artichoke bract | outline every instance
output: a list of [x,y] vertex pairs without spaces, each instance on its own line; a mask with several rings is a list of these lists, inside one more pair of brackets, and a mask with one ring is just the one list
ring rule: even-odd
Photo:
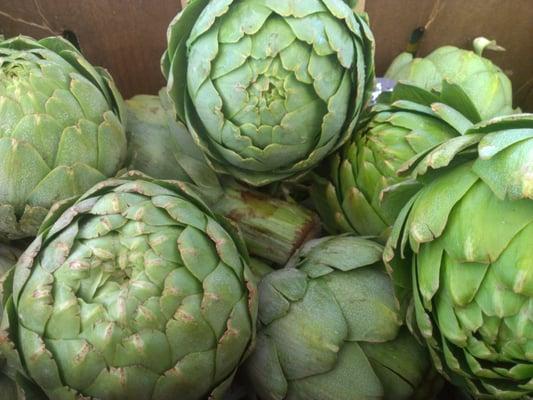
[[2,323],[3,336],[0,346],[11,368],[30,379],[53,400],[71,400],[82,398],[144,400],[221,398],[253,341],[257,308],[255,287],[247,264],[245,248],[224,221],[211,213],[191,188],[134,174],[110,180],[99,183],[68,208],[68,203],[55,206],[45,221],[38,236],[20,258],[14,270],[13,285]]
[[52,204],[57,201],[81,194],[96,183],[114,175],[121,167],[126,155],[125,116],[122,99],[112,79],[106,71],[90,64],[72,44],[60,37],[50,37],[37,41],[28,37],[21,36],[0,42],[0,237],[9,239],[34,236]]
[[2,399],[9,400],[24,400],[20,393],[16,383],[7,376],[0,371],[0,394],[2,395]]
[[433,93],[413,85],[399,83],[391,93],[386,93],[383,101],[375,104],[360,124],[356,133],[344,146],[328,160],[326,176],[315,174],[310,194],[327,230],[332,233],[352,232],[386,238],[397,216],[405,204],[421,187],[420,182],[409,176],[399,176],[398,172],[413,158],[430,150],[449,139],[462,135],[466,127],[481,121],[481,116],[464,91],[457,85],[444,81],[440,93]]
[[253,389],[261,400],[283,399],[322,400],[387,399],[431,398],[431,385],[439,380],[432,371],[430,359],[425,348],[402,325],[402,319],[391,281],[382,263],[382,246],[368,239],[351,236],[339,236],[322,238],[307,242],[293,265],[264,276],[259,286],[259,328],[256,348],[243,367]]
[[156,178],[172,179],[193,183],[201,191],[202,197],[215,212],[225,216],[237,224],[251,254],[261,257],[282,266],[304,241],[316,235],[320,229],[320,223],[316,214],[298,204],[269,196],[239,184],[229,177],[220,177],[209,167],[202,153],[191,137],[184,125],[175,120],[170,101],[165,92],[161,91],[159,96],[139,95],[127,100],[128,118],[128,168],[140,171]]
[[168,48],[162,59],[162,69],[168,81],[168,91],[175,105],[178,118],[184,122],[214,169],[256,186],[298,175],[310,169],[344,142],[353,130],[361,110],[369,98],[374,78],[374,44],[372,35],[364,17],[355,13],[343,0],[309,0],[304,2],[272,0],[216,1],[192,0],[168,27]]
[[401,54],[394,60],[386,73],[385,77],[399,81],[404,81],[419,85],[424,88],[433,90],[441,91],[441,84],[444,79],[457,84],[468,94],[480,112],[483,119],[515,113],[512,106],[513,97],[511,81],[500,68],[482,55],[485,49],[500,51],[505,50],[492,41],[481,37],[475,39],[473,45],[474,51],[467,50],[451,46],[444,46],[437,49],[425,57],[421,58],[414,58],[412,54],[407,52]]
[[417,327],[429,346],[436,367],[452,382],[467,389],[475,398],[498,399],[524,399],[533,396],[531,381],[533,377],[531,349],[533,345],[533,323],[530,317],[533,298],[533,271],[531,267],[533,224],[533,115],[514,115],[495,119],[472,126],[462,137],[451,139],[417,161],[412,167],[420,178],[433,174],[431,181],[405,207],[397,221],[386,248],[385,258],[391,270],[399,298],[406,306],[414,304]]
[[[12,381],[3,370],[5,367],[5,362],[4,357],[0,352],[0,394],[2,399],[9,400],[24,400],[20,391],[13,379]],[[20,255],[21,251],[16,248],[4,243],[0,243],[0,285],[2,284],[8,272],[16,263]],[[0,319],[3,314],[3,303],[1,294],[2,294],[0,289]]]
[[[0,277],[10,270],[16,263],[21,253],[21,250],[8,244],[0,243]],[[0,300],[0,306],[1,304],[1,298]]]
[[[0,320],[3,314],[3,299],[2,292],[1,288],[5,281],[9,275],[8,273],[11,269],[16,263],[22,251],[17,248],[4,243],[0,243]],[[2,359],[2,355],[0,352],[0,360]]]

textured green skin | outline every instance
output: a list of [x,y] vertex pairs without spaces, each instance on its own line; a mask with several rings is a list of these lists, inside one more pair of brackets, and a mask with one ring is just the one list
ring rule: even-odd
[[[17,261],[19,256],[20,256],[21,252],[20,250],[14,247],[4,243],[0,243],[0,276],[4,275],[10,268],[14,266]],[[1,299],[0,302],[1,305]]]
[[374,47],[373,38],[366,21],[341,0],[315,0],[289,2],[280,0],[215,0],[193,0],[170,24],[168,32],[168,48],[162,59],[162,69],[168,80],[168,91],[175,105],[178,118],[185,123],[214,169],[233,176],[257,187],[306,172],[341,145],[351,134],[361,111],[368,99],[373,85],[374,71],[373,61]]
[[[393,224],[404,205],[420,188],[420,184],[407,175],[401,177],[398,173],[410,160],[449,139],[462,135],[463,125],[479,122],[481,118],[477,113],[473,104],[463,97],[465,93],[456,85],[445,84],[443,93],[437,95],[412,85],[399,84],[386,101],[376,104],[361,122],[358,130],[344,146],[328,160],[326,176],[315,175],[311,190],[311,196],[325,226],[330,233],[352,232],[363,235],[377,236],[386,239]],[[466,112],[468,116],[456,115],[456,108]]]
[[[21,251],[4,243],[0,243],[0,282],[3,282],[4,276],[16,263]],[[9,378],[3,372],[5,361],[1,353],[0,356],[0,393],[2,400],[19,400],[19,395],[17,387],[14,381]],[[2,316],[3,312],[2,298],[0,296],[0,317]]]
[[122,99],[111,78],[106,71],[93,66],[67,41],[59,37],[51,37],[37,41],[28,37],[22,36],[0,42],[0,237],[12,239],[33,236],[53,203],[82,193],[98,182],[114,175],[122,166],[126,155],[125,116]]
[[75,400],[84,396],[106,400],[144,400],[221,398],[254,339],[256,311],[256,290],[246,260],[246,250],[218,218],[209,211],[191,188],[134,174],[126,177],[104,181],[93,188],[67,209],[68,204],[56,208],[44,222],[39,235],[21,257],[14,270],[13,283],[2,323],[3,337],[0,350],[6,355],[10,367],[34,381],[51,400]]
[[253,389],[261,400],[350,400],[431,398],[431,381],[426,374],[431,371],[429,355],[403,325],[400,310],[394,296],[393,286],[381,262],[382,246],[368,239],[351,236],[337,236],[309,241],[291,266],[264,276],[259,286],[259,329],[256,348],[243,367]]
[[503,71],[488,59],[481,56],[472,51],[462,49],[452,46],[444,46],[435,50],[424,58],[414,58],[410,53],[402,53],[394,60],[384,76],[397,81],[404,81],[419,85],[428,90],[440,90],[443,78],[461,86],[464,91],[469,95],[480,112],[483,119],[515,113],[512,106],[513,97],[511,81]]
[[[533,322],[530,316],[533,297],[532,251],[533,217],[533,114],[518,114],[474,125],[462,136],[443,144],[413,164],[414,173],[424,179],[426,175],[433,175],[428,184],[405,206],[394,227],[384,255],[391,270],[401,303],[414,305],[417,327],[430,349],[436,368],[454,383],[468,390],[477,399],[525,399],[533,396],[532,373]],[[444,168],[451,163],[459,164],[452,168]]]

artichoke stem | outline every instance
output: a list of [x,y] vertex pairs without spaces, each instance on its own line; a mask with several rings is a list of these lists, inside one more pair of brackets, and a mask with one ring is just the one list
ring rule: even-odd
[[320,223],[316,214],[301,206],[282,200],[270,197],[262,193],[256,192],[237,185],[231,185],[224,188],[224,194],[217,203],[213,205],[214,210],[237,223],[242,233],[250,253],[283,266],[296,250],[306,241],[317,236],[320,230]]

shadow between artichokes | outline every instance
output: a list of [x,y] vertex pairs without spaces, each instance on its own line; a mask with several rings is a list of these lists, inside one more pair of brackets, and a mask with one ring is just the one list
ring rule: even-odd
[[223,219],[216,218],[188,184],[155,180],[139,174],[130,175],[101,182],[76,201],[55,205],[43,224],[37,237],[20,258],[12,274],[12,285],[5,287],[6,311],[3,316],[0,349],[6,356],[9,367],[33,382],[52,400],[71,400],[82,398],[144,400],[221,398],[255,338],[256,290],[247,265],[246,249]]
[[23,35],[9,40],[0,40],[0,238],[14,239],[35,236],[40,225],[53,203],[74,196],[79,196],[96,183],[116,174],[121,167],[126,155],[125,116],[122,99],[112,79],[105,70],[91,65],[72,44],[60,37],[49,37],[38,41]]
[[374,47],[373,37],[364,16],[358,15],[342,0],[275,1],[265,0],[223,1],[192,0],[171,23],[168,30],[168,47],[162,59],[162,70],[168,81],[168,92],[175,105],[178,118],[184,122],[214,169],[255,186],[261,186],[306,172],[340,146],[351,135],[361,111],[368,100],[373,83],[374,73],[373,57]]
[[306,243],[299,254],[286,268],[266,275],[259,284],[259,326],[256,349],[242,367],[250,386],[261,400],[286,399],[296,400],[423,399],[430,399],[437,391],[434,386],[439,387],[440,379],[432,368],[428,352],[403,325],[399,306],[394,296],[393,285],[382,263],[382,246],[369,239],[352,236],[338,236],[318,239]]
[[398,295],[405,307],[414,306],[416,328],[428,344],[436,368],[453,383],[466,389],[477,399],[524,399],[533,396],[533,359],[531,351],[533,344],[531,305],[533,301],[533,248],[531,239],[533,235],[533,114],[517,115],[501,117],[470,126],[463,136],[451,139],[411,163],[411,169],[418,178],[429,182],[403,209],[395,225],[385,251],[385,258],[391,271]]

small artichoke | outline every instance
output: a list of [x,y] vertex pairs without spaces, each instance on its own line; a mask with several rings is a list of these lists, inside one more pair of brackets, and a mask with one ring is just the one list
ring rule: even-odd
[[0,238],[10,239],[34,236],[52,203],[82,193],[98,182],[114,175],[121,167],[126,155],[125,116],[121,97],[107,72],[90,64],[71,43],[59,37],[51,37],[37,41],[28,37],[21,37],[0,41]]
[[192,139],[185,126],[175,120],[167,93],[162,90],[159,96],[139,95],[127,101],[128,117],[128,165],[130,169],[137,170],[156,178],[179,180],[195,184],[201,192],[202,197],[215,212],[225,216],[237,224],[251,254],[264,258],[279,265],[284,265],[305,240],[317,234],[320,228],[320,223],[316,214],[298,204],[271,197],[243,186],[228,177],[218,177],[207,163],[201,151]]
[[0,346],[10,365],[41,388],[51,400],[73,400],[83,398],[107,400],[220,399],[252,343],[255,333],[256,291],[246,260],[246,250],[223,221],[212,214],[188,185],[155,180],[139,175],[131,174],[126,177],[108,180],[98,184],[67,208],[68,203],[57,205],[45,220],[38,236],[21,257],[14,270],[13,285],[5,289],[9,295],[2,324],[3,334]]
[[481,37],[475,39],[473,45],[474,51],[466,50],[451,46],[442,46],[423,58],[413,58],[413,54],[406,52],[401,54],[394,60],[386,73],[385,77],[399,81],[404,81],[418,85],[429,90],[441,90],[442,81],[447,80],[460,86],[470,97],[479,111],[483,119],[515,113],[512,106],[513,97],[511,81],[503,71],[488,59],[482,56],[483,50],[488,49],[500,51],[505,49],[498,47],[494,41]]
[[369,98],[374,76],[373,54],[374,46],[373,38],[365,18],[357,14],[342,0],[316,0],[296,1],[264,0],[222,1],[192,0],[170,24],[168,32],[168,48],[162,59],[162,69],[168,81],[168,91],[174,103],[178,118],[184,122],[214,169],[255,186],[260,186],[306,172],[341,145],[351,134],[361,111]]
[[376,104],[361,123],[357,132],[349,142],[329,159],[326,176],[315,175],[311,191],[311,196],[327,230],[332,233],[354,232],[360,234],[387,237],[391,227],[403,206],[421,187],[420,183],[408,176],[397,175],[413,157],[422,154],[451,138],[461,136],[465,127],[482,120],[473,103],[459,86],[444,82],[440,93],[433,93],[409,84],[399,83],[392,93],[385,93],[384,101]]
[[261,400],[308,400],[405,399],[414,398],[431,399],[431,384],[438,380],[432,372],[430,358],[426,351],[402,324],[400,310],[394,296],[393,286],[381,261],[383,247],[368,239],[350,236],[318,238],[305,244],[294,264],[265,276],[259,286],[259,328],[256,348],[243,367],[253,389]]
[[468,390],[475,398],[492,399],[524,399],[533,397],[533,375],[531,350],[533,346],[533,321],[530,314],[533,301],[533,245],[533,115],[516,115],[498,118],[471,126],[464,135],[444,143],[412,164],[413,171],[422,179],[433,174],[429,182],[406,206],[397,220],[387,246],[385,257],[391,269],[399,298],[404,305],[414,304],[417,327],[429,346],[436,368],[454,383]]

